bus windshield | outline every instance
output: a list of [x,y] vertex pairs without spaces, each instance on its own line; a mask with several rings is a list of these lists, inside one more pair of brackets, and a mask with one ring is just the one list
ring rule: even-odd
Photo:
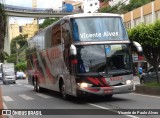
[[78,69],[78,73],[95,73],[104,72],[108,74],[115,74],[122,73],[131,72],[132,66],[131,61],[131,57],[129,54],[129,47],[125,44],[116,44],[112,45],[95,45],[81,46],[83,45],[77,46],[77,55],[78,63],[77,67]]
[[95,18],[81,18],[73,19],[71,20],[73,29],[73,40],[76,41],[98,41],[115,40],[128,40],[128,36],[126,31],[122,22],[122,19],[119,17],[105,17],[97,18],[93,17]]

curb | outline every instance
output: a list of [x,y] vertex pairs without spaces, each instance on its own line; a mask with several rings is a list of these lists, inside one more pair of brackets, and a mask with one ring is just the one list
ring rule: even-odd
[[160,96],[160,88],[155,88],[157,87],[152,88],[154,87],[149,87],[142,85],[136,85],[135,87],[135,91],[133,92],[138,93],[150,95],[153,95]]
[[[2,94],[1,85],[0,87],[0,109],[4,109],[3,105]],[[1,115],[0,114],[0,118],[7,118],[5,116]]]

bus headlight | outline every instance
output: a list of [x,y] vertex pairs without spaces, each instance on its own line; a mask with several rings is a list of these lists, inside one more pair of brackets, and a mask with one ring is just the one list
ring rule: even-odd
[[78,84],[81,88],[90,87],[93,85],[88,83],[82,82],[82,83],[78,83]]
[[132,80],[126,80],[126,83],[127,85],[132,83]]

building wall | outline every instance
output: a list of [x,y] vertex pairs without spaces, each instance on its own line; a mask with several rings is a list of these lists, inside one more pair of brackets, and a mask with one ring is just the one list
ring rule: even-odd
[[99,0],[85,0],[83,1],[84,13],[92,13],[96,12],[99,8]]
[[32,20],[34,21],[30,24],[27,24],[22,27],[22,34],[24,35],[28,34],[28,39],[34,36],[38,31],[37,20]]
[[9,27],[9,37],[10,41],[17,36],[21,34],[23,35],[28,34],[28,38],[29,38],[35,35],[35,34],[39,29],[39,28],[37,24],[37,20],[34,19],[32,23],[28,24],[23,25],[25,26],[20,26],[16,23],[14,24],[10,24]]
[[160,19],[160,0],[156,0],[152,2],[145,5],[134,10],[124,14],[121,16],[124,18],[124,22],[126,27],[127,28],[129,29],[141,24],[141,23],[148,24],[152,23],[158,19]]
[[17,36],[20,35],[19,29],[19,25],[17,23],[15,24],[10,24],[9,27],[9,37],[10,41]]

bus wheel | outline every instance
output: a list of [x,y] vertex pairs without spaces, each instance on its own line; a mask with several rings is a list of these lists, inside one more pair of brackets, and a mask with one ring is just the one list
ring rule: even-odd
[[112,99],[112,95],[113,97],[112,93],[111,95],[106,95],[107,100],[108,99]]
[[64,83],[63,80],[60,86],[60,92],[62,96],[63,99],[68,99],[68,95],[66,93],[66,88]]
[[40,87],[37,79],[35,79],[34,82],[34,90],[37,92],[41,92],[41,87]]

